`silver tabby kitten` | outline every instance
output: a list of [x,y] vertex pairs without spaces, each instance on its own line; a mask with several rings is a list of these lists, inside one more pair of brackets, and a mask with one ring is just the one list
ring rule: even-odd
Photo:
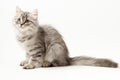
[[110,60],[106,59],[99,59],[87,57],[83,57],[83,56],[78,57],[70,58],[68,54],[68,50],[62,37],[58,32],[58,31],[53,28],[50,26],[45,26],[39,25],[38,20],[38,14],[37,10],[34,10],[34,11],[30,13],[31,12],[25,12],[21,10],[21,9],[17,7],[16,10],[16,16],[14,18],[15,29],[17,34],[16,36],[18,41],[22,47],[26,52],[26,60],[23,61],[19,64],[25,69],[31,69],[41,67],[49,67],[54,66],[52,67],[59,66],[77,65],[93,66],[110,67],[116,67],[118,66],[117,63],[114,62]]

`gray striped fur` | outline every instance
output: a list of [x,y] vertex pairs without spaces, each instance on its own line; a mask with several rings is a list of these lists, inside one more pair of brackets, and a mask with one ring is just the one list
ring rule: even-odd
[[80,57],[70,58],[68,52],[68,50],[64,41],[58,31],[53,28],[53,27],[46,25],[39,25],[37,17],[38,17],[38,14],[36,10],[35,11],[30,13],[31,12],[25,12],[18,8],[16,8],[16,15],[14,19],[15,28],[17,39],[20,44],[22,47],[26,52],[26,60],[22,61],[20,65],[23,66],[24,69],[31,69],[39,67],[43,67],[58,66],[76,65],[96,66],[109,67],[117,67],[117,63],[114,62],[110,60],[104,59],[100,59],[85,57]]

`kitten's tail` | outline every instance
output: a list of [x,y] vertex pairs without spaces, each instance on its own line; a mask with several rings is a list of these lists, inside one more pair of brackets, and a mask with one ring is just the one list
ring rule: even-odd
[[117,68],[118,66],[118,64],[117,63],[112,61],[108,59],[92,58],[90,57],[78,56],[80,57],[76,57],[70,58],[70,65],[76,65],[89,66],[95,66],[104,67],[108,67]]

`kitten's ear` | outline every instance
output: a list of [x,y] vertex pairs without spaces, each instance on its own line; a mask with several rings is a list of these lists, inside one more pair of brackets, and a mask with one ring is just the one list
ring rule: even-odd
[[38,10],[36,8],[34,11],[33,9],[32,15],[35,19],[36,18],[38,17]]
[[22,11],[17,5],[16,8],[16,13],[21,13]]

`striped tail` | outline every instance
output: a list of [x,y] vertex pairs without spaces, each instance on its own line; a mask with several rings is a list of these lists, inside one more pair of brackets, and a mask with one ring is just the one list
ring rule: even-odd
[[117,63],[113,61],[108,59],[94,58],[82,56],[80,56],[76,57],[70,58],[70,65],[75,65],[88,66],[95,66],[104,67],[108,67],[117,68],[118,66],[118,64]]

